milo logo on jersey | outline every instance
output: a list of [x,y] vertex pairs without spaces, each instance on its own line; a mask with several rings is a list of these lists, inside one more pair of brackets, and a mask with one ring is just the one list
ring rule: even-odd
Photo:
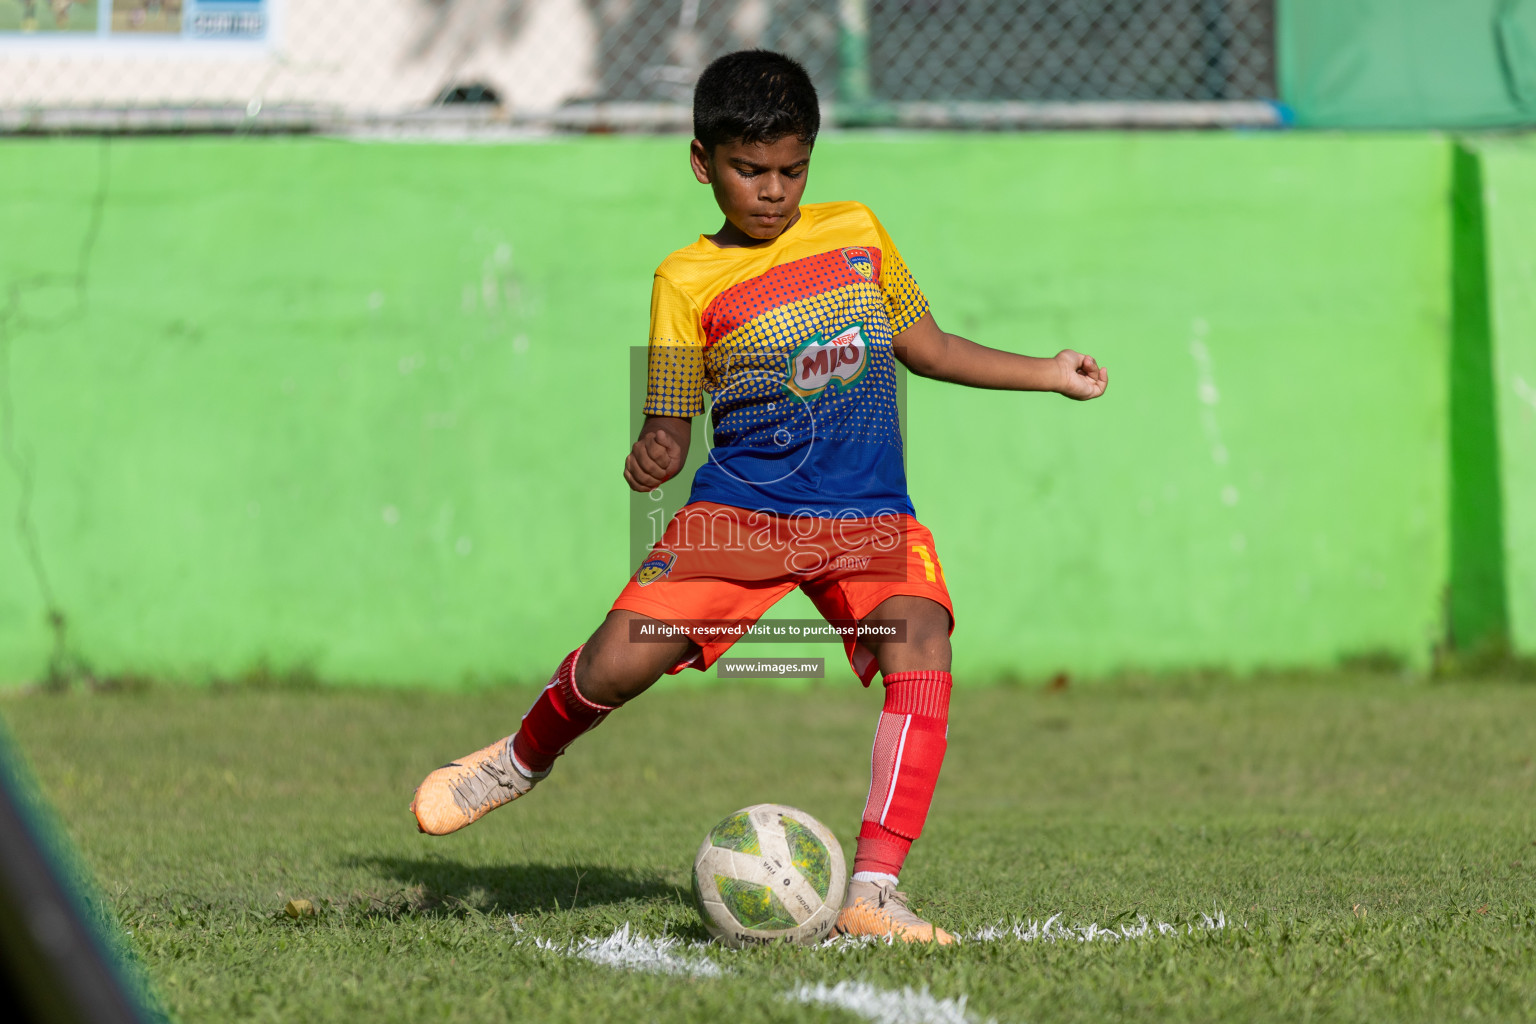
[[796,348],[789,357],[786,390],[801,397],[811,397],[831,386],[843,391],[858,382],[868,366],[867,346],[862,323],[847,327],[830,337],[825,337],[819,332]]

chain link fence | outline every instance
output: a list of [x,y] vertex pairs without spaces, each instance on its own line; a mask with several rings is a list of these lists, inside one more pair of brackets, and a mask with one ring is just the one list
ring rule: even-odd
[[870,6],[870,65],[874,95],[893,100],[1109,100],[1204,101],[1269,99],[1275,95],[1273,68],[1273,0],[1043,0],[999,4],[990,0],[874,0]]
[[1271,123],[1275,120],[1273,0],[373,0],[0,0],[0,130],[234,128],[286,130],[446,125],[686,129],[692,82],[711,58],[737,48],[764,47],[793,54],[810,70],[834,121],[847,124],[974,125]]

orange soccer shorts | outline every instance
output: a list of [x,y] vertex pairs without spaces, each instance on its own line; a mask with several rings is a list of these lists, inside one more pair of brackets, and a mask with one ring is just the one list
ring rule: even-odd
[[707,502],[684,505],[613,605],[666,623],[693,639],[702,650],[668,669],[672,674],[690,666],[704,671],[725,653],[769,608],[799,585],[822,615],[839,630],[851,667],[866,686],[879,668],[872,650],[858,641],[857,626],[885,599],[899,594],[932,598],[949,612],[951,634],[955,615],[930,531],[910,515],[895,513],[873,517],[788,516]]

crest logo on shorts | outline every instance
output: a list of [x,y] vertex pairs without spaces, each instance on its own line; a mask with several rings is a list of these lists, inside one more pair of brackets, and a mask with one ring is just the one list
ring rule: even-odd
[[643,562],[635,578],[638,585],[645,586],[670,573],[677,557],[675,553],[664,550],[655,550],[647,560]]
[[874,270],[872,258],[867,249],[860,247],[843,248],[842,253],[849,266],[866,281],[872,281],[874,276]]
[[819,332],[795,349],[790,356],[785,388],[800,397],[809,397],[818,394],[829,386],[844,390],[856,384],[867,368],[867,345],[862,323],[846,327],[828,339]]

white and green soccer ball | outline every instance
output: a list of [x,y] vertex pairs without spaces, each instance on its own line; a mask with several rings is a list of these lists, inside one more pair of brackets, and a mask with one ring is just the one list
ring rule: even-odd
[[735,812],[716,825],[704,839],[694,862],[694,895],[707,930],[717,940],[731,947],[777,943],[812,944],[825,938],[834,925],[846,894],[849,879],[841,845],[827,828],[805,812],[784,805],[757,804]]

